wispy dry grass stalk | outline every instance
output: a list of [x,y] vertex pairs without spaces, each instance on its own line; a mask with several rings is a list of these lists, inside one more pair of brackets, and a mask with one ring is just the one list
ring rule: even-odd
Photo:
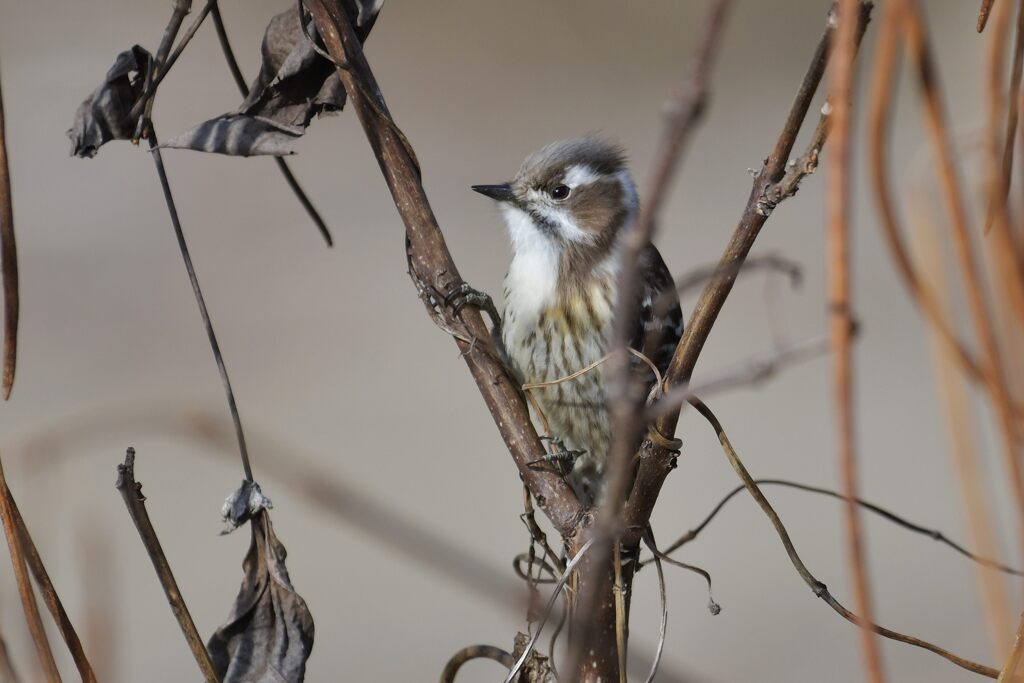
[[874,620],[860,512],[855,500],[858,496],[855,429],[853,369],[853,336],[850,233],[852,146],[852,103],[856,61],[858,0],[840,0],[839,5],[839,27],[835,37],[836,45],[830,69],[833,139],[833,149],[827,158],[826,197],[828,266],[829,270],[830,334],[833,347],[833,386],[837,427],[837,442],[843,493],[846,498],[845,513],[847,554],[850,563],[861,644],[868,679],[874,683],[882,683],[885,679],[877,635],[868,627]]

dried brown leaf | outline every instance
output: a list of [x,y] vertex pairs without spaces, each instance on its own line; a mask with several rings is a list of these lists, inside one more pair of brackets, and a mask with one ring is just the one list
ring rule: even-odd
[[120,53],[101,84],[79,107],[75,114],[72,126],[66,133],[72,141],[72,156],[93,157],[102,145],[111,140],[120,139],[129,139],[133,136],[137,122],[130,112],[143,93],[146,72],[150,68],[152,57],[150,53],[136,44],[130,49]]
[[244,575],[240,590],[226,623],[215,632],[207,646],[216,671],[223,683],[301,683],[304,679],[305,665],[313,646],[314,624],[306,603],[294,590],[285,565],[286,551],[274,533],[268,511],[264,510],[251,519],[252,543],[243,563]]
[[[310,20],[304,30],[300,24],[298,8],[293,7],[272,18],[265,32],[262,45],[262,65],[246,99],[236,110],[207,121],[166,141],[163,146],[238,156],[267,155],[281,156],[293,153],[295,143],[316,116],[340,111],[345,104],[346,94],[334,65],[315,51],[310,39],[318,40],[316,29]],[[366,40],[383,0],[371,1],[347,1],[343,3],[350,17],[354,16],[360,41]]]

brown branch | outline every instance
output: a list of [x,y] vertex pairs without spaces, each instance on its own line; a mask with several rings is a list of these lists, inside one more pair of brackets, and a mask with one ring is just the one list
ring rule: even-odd
[[[707,406],[697,399],[691,403],[713,428],[731,465],[749,493],[771,522],[783,545],[791,562],[799,575],[815,594],[845,619],[857,625],[864,623],[863,619],[851,612],[835,599],[826,586],[813,575],[799,556],[785,526],[778,515],[747,470],[730,442],[720,422]],[[999,672],[993,668],[965,659],[927,641],[891,630],[872,623],[868,623],[869,630],[884,637],[928,650],[967,670],[995,679]]]
[[947,127],[936,67],[927,35],[921,19],[919,4],[914,0],[897,0],[894,4],[913,58],[924,97],[924,112],[927,130],[937,157],[936,171],[953,230],[955,251],[966,286],[969,312],[984,353],[986,374],[991,378],[990,389],[1001,432],[1004,457],[1018,508],[1018,531],[1021,544],[1024,548],[1024,476],[1018,455],[1020,438],[1011,395],[1007,386],[1003,360],[996,340],[994,328],[972,242],[973,231],[970,226]]
[[[831,12],[827,24],[781,132],[770,155],[756,176],[745,210],[719,262],[719,273],[704,288],[689,319],[682,339],[673,356],[665,377],[666,391],[671,391],[671,386],[688,382],[711,330],[730,293],[738,272],[774,206],[764,200],[772,199],[775,185],[785,180],[789,154],[825,70],[834,27]],[[646,527],[665,479],[673,467],[673,456],[671,452],[647,439],[641,446],[638,471],[625,510],[626,529],[639,530]],[[671,435],[675,430],[678,413],[669,413],[659,420],[657,426],[660,434]],[[861,2],[858,20],[858,45],[866,27],[872,6],[871,2]],[[820,122],[815,135],[824,143],[828,127]]]
[[833,346],[833,386],[837,427],[837,446],[845,504],[846,543],[851,572],[861,646],[868,679],[876,683],[883,683],[885,676],[876,635],[864,626],[873,623],[873,608],[865,555],[862,525],[855,500],[858,492],[856,459],[853,375],[853,350],[854,328],[852,313],[850,233],[852,146],[852,101],[855,78],[857,0],[839,0],[839,22],[835,52],[830,71],[834,140],[826,181],[827,257],[829,271],[830,335]]
[[562,536],[572,536],[583,514],[583,509],[569,485],[560,476],[531,469],[528,464],[544,452],[521,392],[498,359],[479,310],[464,306],[456,319],[444,304],[464,283],[449,252],[420,180],[419,170],[410,146],[391,117],[348,17],[337,0],[308,0],[307,4],[328,51],[339,66],[338,72],[378,161],[406,229],[410,274],[429,308],[448,329],[463,331],[456,342],[475,380],[523,479],[540,507]]
[[39,660],[47,680],[51,683],[59,683],[61,679],[41,618],[27,570],[25,551],[22,537],[19,531],[16,514],[13,507],[13,499],[10,494],[1,462],[0,464],[0,513],[24,612]]
[[14,383],[17,349],[17,333],[19,313],[19,284],[17,254],[13,219],[12,196],[6,142],[5,121],[2,92],[0,90],[0,270],[2,274],[4,305],[3,357],[2,376],[2,392],[4,400],[8,400]]
[[142,485],[134,479],[135,449],[128,447],[125,462],[117,467],[118,477],[115,486],[120,492],[145,548],[152,562],[174,615],[189,647],[207,683],[219,683],[219,679],[177,584],[144,504],[145,498],[142,493]]
[[18,530],[24,548],[25,558],[46,605],[72,656],[83,683],[95,683],[97,679],[74,627],[67,614],[52,582],[9,488],[4,485],[4,494]]

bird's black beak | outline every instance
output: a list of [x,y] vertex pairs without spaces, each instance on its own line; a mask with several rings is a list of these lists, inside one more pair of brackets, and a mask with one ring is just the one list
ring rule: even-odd
[[511,201],[514,196],[511,186],[507,183],[503,184],[491,185],[474,185],[471,189],[476,192],[500,202]]

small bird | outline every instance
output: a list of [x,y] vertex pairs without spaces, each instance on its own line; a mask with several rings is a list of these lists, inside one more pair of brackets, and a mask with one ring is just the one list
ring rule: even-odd
[[[551,143],[526,158],[512,182],[495,185],[474,185],[471,189],[498,202],[511,239],[513,256],[505,280],[501,339],[512,368],[524,383],[541,383],[561,379],[602,359],[611,349],[623,237],[635,222],[638,208],[637,191],[621,147],[595,136]],[[603,478],[611,437],[602,365],[573,379],[544,387],[533,393],[555,437],[578,455],[568,479],[583,501],[595,503],[603,489]],[[662,372],[682,335],[683,320],[673,278],[656,248],[648,243],[640,254],[638,295],[631,347],[648,357]],[[637,367],[651,375],[648,388],[654,383],[654,374],[638,363]]]

